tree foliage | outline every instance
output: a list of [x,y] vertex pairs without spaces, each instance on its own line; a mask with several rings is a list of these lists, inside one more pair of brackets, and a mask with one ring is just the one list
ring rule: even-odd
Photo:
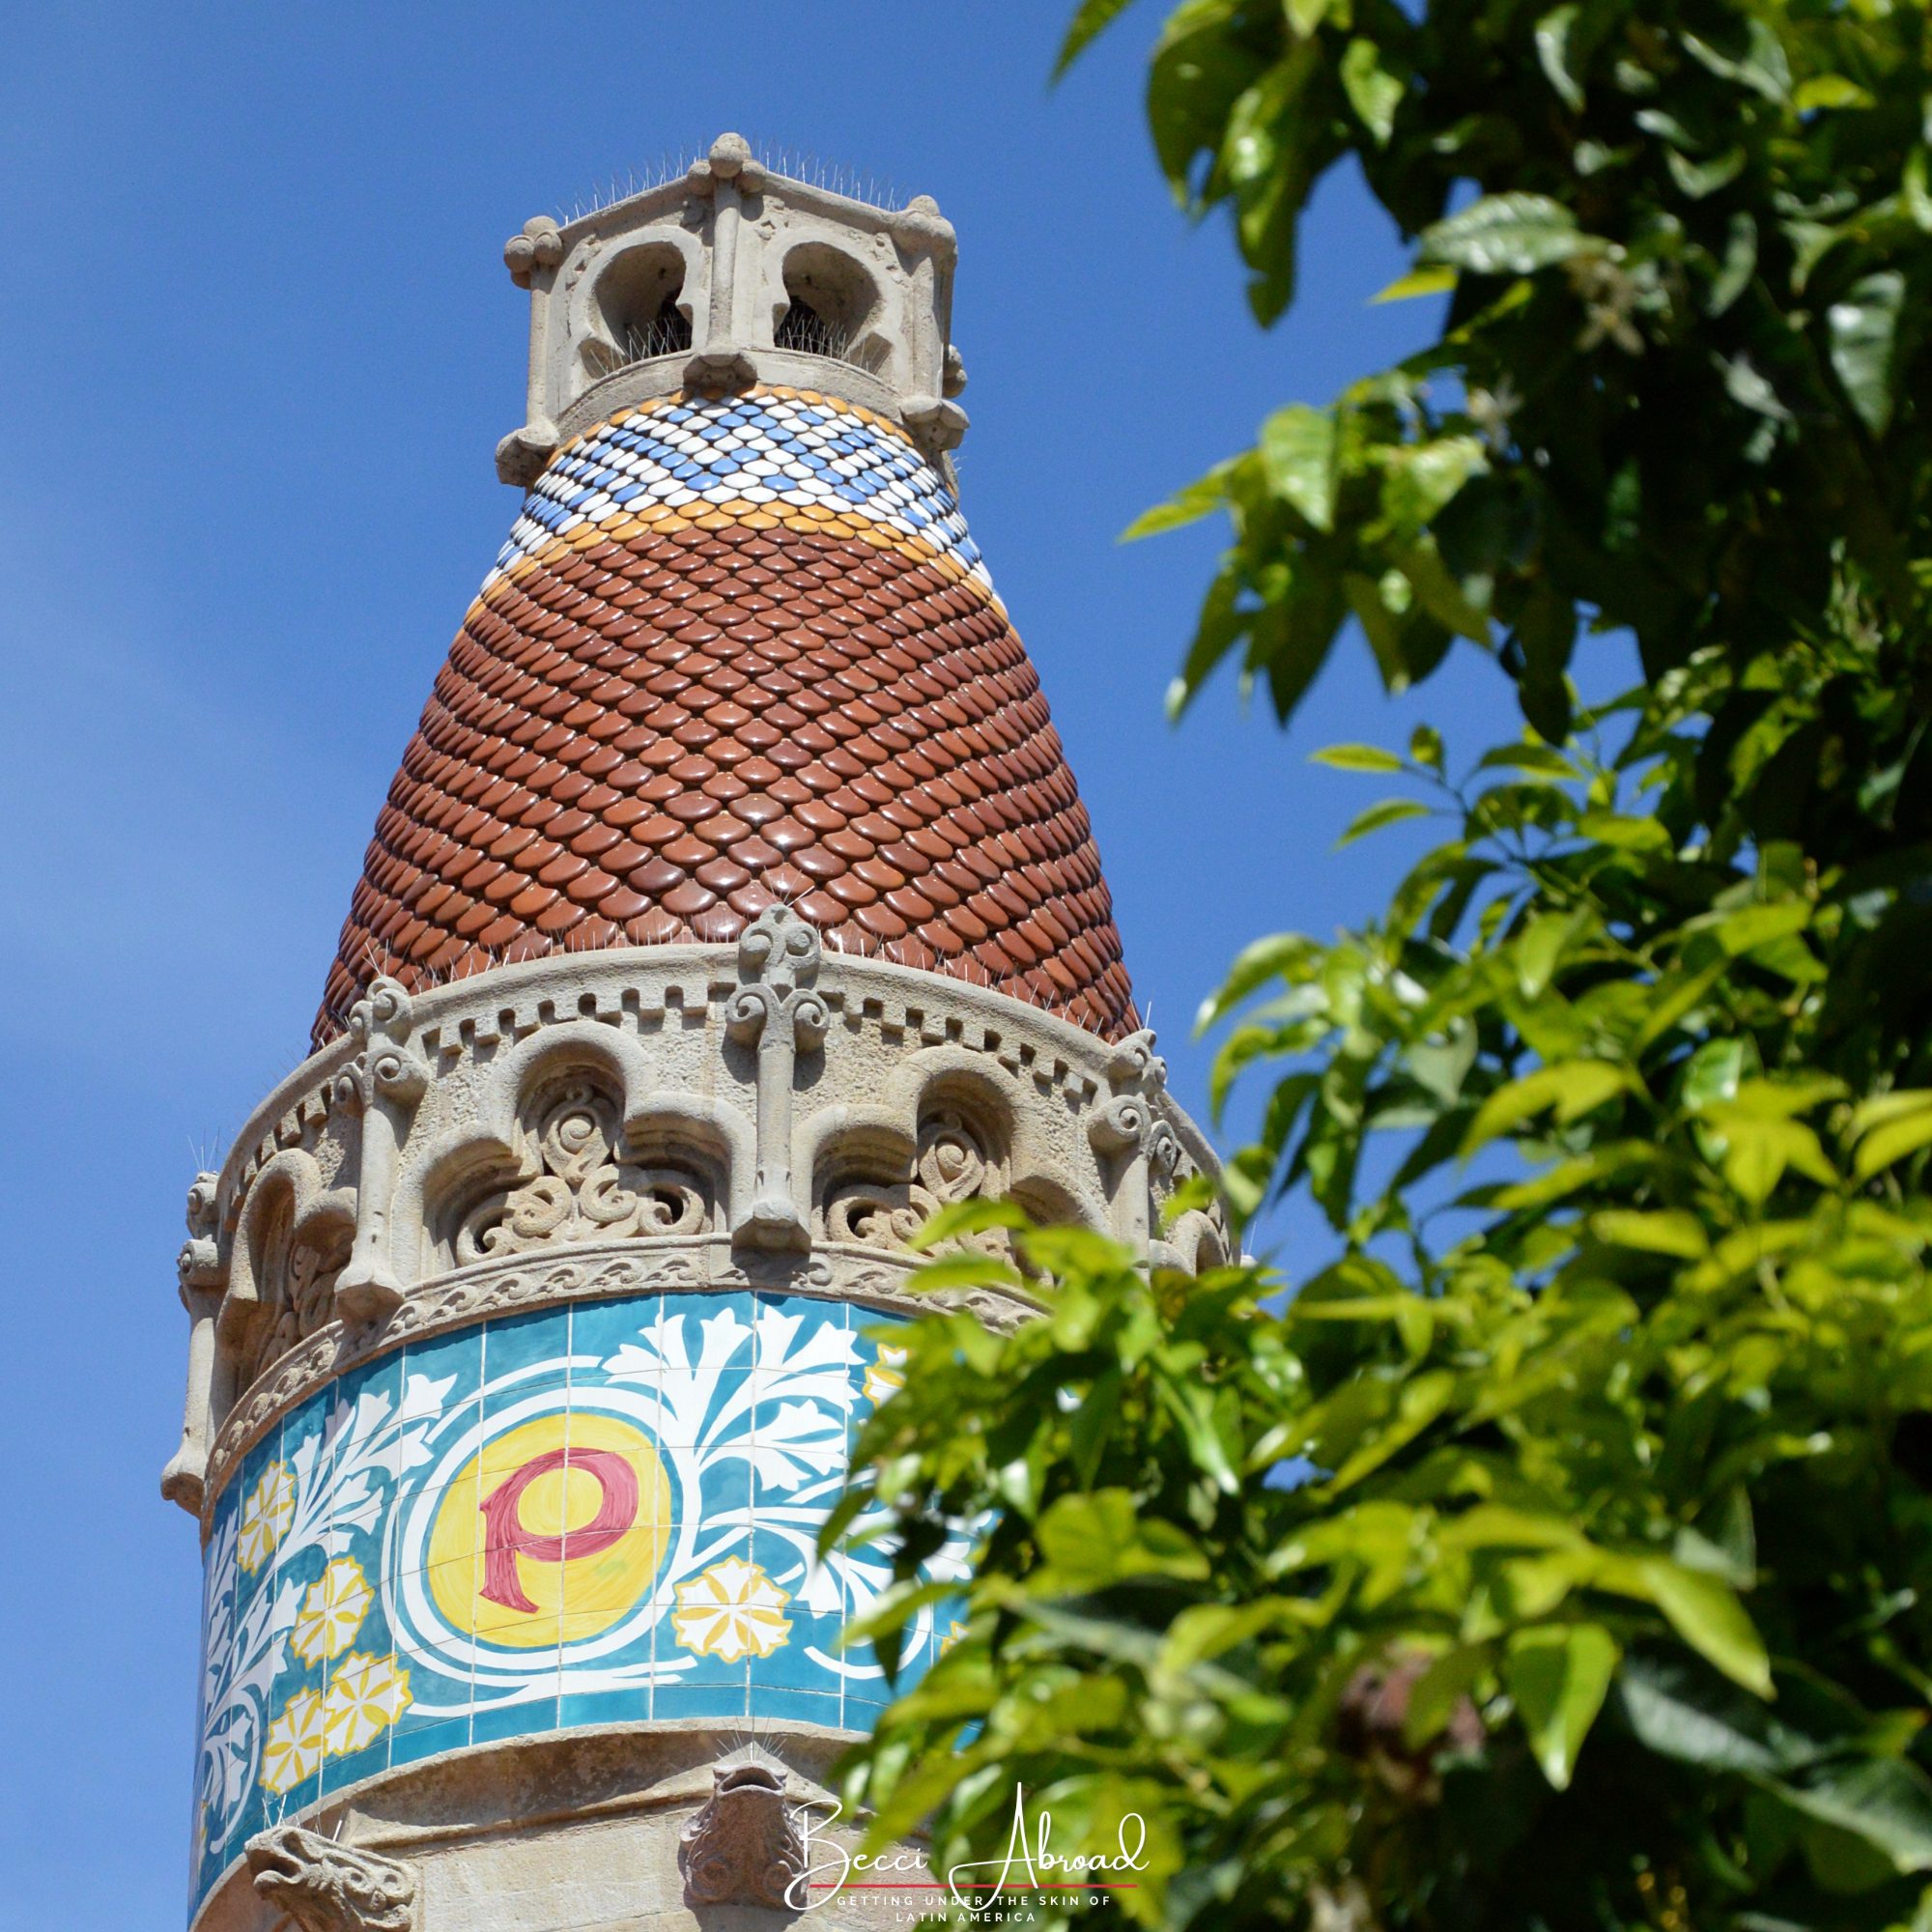
[[[1320,1203],[1336,1239],[1291,1286],[1251,1265],[1184,1280],[1079,1231],[1022,1231],[1045,1309],[1009,1336],[942,1314],[912,1329],[905,1387],[866,1428],[851,1502],[890,1502],[906,1586],[863,1631],[892,1657],[921,1592],[910,1572],[951,1527],[982,1539],[955,1640],[854,1761],[852,1788],[889,1835],[930,1816],[940,1862],[997,1852],[1023,1782],[1068,1849],[1111,1850],[1127,1812],[1148,1820],[1147,1872],[1099,1910],[1151,1926],[1932,1927],[1932,1210],[1922,1186],[1932,1145],[1932,772],[1927,769],[1932,247],[1932,18],[1920,4],[1186,0],[1153,52],[1148,106],[1161,163],[1189,210],[1228,207],[1264,321],[1293,298],[1296,223],[1323,172],[1350,160],[1416,248],[1398,297],[1448,293],[1435,340],[1321,409],[1296,404],[1138,529],[1225,511],[1234,533],[1175,691],[1183,705],[1229,656],[1289,714],[1351,617],[1392,688],[1428,676],[1458,639],[1497,657],[1527,721],[1516,741],[1450,753],[1426,726],[1406,753],[1338,746],[1327,762],[1398,781],[1353,832],[1431,811],[1443,832],[1374,922],[1330,943],[1286,934],[1251,947],[1203,1018],[1227,1029],[1214,1082],[1272,1078],[1263,1136],[1223,1177],[1239,1216],[1290,1186]],[[1634,637],[1643,681],[1610,705],[1579,707],[1571,656],[1606,632]],[[1123,6],[1086,0],[1068,58]],[[971,1257],[944,1264],[934,1285],[1002,1276]]]

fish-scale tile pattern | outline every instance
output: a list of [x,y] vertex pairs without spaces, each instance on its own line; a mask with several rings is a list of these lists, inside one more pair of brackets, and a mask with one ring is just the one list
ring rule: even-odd
[[[829,512],[813,495],[748,501],[742,474],[711,479],[712,498],[639,506],[598,484],[604,503],[544,522],[529,505],[563,501],[567,463],[606,460],[580,443],[548,471],[456,639],[381,812],[315,1026],[318,1045],[334,1036],[370,979],[385,971],[414,988],[553,951],[681,941],[728,941],[768,903],[789,902],[838,948],[989,984],[1115,1038],[1137,1024],[1098,854],[1032,665],[959,527],[930,536],[862,509]],[[938,481],[895,432],[862,423],[874,472],[911,458],[920,491]],[[839,438],[859,418],[811,399]],[[633,415],[585,440],[611,441]],[[677,406],[702,425],[706,405]]]

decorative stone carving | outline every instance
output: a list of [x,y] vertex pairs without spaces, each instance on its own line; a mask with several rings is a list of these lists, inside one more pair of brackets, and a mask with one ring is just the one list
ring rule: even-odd
[[[371,1042],[345,1037],[287,1075],[243,1126],[217,1183],[223,1222],[246,1214],[251,1189],[294,1151],[315,1161],[278,1248],[264,1229],[251,1245],[258,1279],[242,1282],[243,1239],[216,1233],[215,1183],[199,1181],[190,1234],[190,1315],[227,1295],[228,1341],[197,1316],[182,1445],[165,1471],[166,1494],[204,1520],[251,1445],[319,1383],[407,1342],[515,1310],[659,1287],[697,1293],[748,1284],[791,1293],[854,1295],[894,1311],[913,1255],[896,1243],[928,1210],[915,1184],[934,1197],[1018,1192],[1045,1214],[1117,1230],[1134,1197],[1126,1154],[1139,1142],[1148,1188],[1160,1198],[1169,1133],[1180,1142],[1176,1179],[1212,1163],[1208,1147],[1158,1091],[1146,1111],[1112,1107],[1157,1072],[1147,1039],[1116,1047],[1003,994],[854,955],[788,958],[748,972],[735,942],[561,955],[504,966],[412,996],[409,1049],[435,1069],[397,1149],[386,1236],[405,1297],[379,1324],[335,1314],[246,1378],[274,1312],[291,1244],[355,1223],[362,1119],[334,1098],[339,1074],[359,1072]],[[615,1124],[632,1123],[616,1153],[651,1177],[661,1165],[686,1166],[707,1201],[703,1233],[581,1239],[456,1256],[458,1233],[482,1185],[502,1196],[543,1174],[531,1103],[576,1067],[624,1096]],[[792,1064],[782,1088],[768,1078],[763,1178],[754,1107],[758,1053],[767,1049],[762,999],[730,1039],[729,1014],[752,980],[777,1000],[808,990],[838,1031],[837,1048]],[[730,1242],[750,1202],[772,1193],[774,1165],[815,1238],[815,1251]],[[1187,1267],[1229,1252],[1219,1209],[1192,1210],[1148,1249],[1157,1263]],[[917,1132],[948,1105],[963,1108],[993,1169],[981,1181]],[[335,1255],[321,1241],[323,1268],[297,1263],[297,1300],[322,1295]],[[1009,1291],[973,1304],[995,1326],[1015,1318],[1027,1299]],[[796,1120],[775,1132],[771,1109],[788,1104]]]
[[1147,1252],[1154,1221],[1153,1181],[1169,1182],[1182,1154],[1179,1137],[1156,1104],[1166,1080],[1166,1062],[1155,1053],[1152,1030],[1142,1029],[1122,1041],[1109,1057],[1105,1073],[1115,1092],[1090,1123],[1090,1140],[1103,1158],[1111,1157],[1113,1179],[1111,1195],[1116,1236],[1140,1251]]
[[678,1165],[641,1163],[624,1152],[617,1101],[588,1075],[577,1074],[549,1089],[542,1097],[526,1173],[512,1187],[494,1192],[466,1217],[455,1241],[458,1264],[552,1245],[644,1236],[683,1235],[702,1232],[709,1218],[705,1189],[697,1176]]
[[[823,1208],[827,1237],[891,1247],[904,1246],[930,1216],[949,1205],[984,1195],[998,1197],[1008,1190],[1005,1170],[975,1120],[957,1104],[942,1104],[929,1110],[920,1121],[914,1175],[901,1182],[848,1180],[835,1184]],[[1010,1248],[1003,1229],[966,1237],[964,1244],[1004,1256]]]
[[346,1230],[327,1230],[295,1238],[289,1246],[277,1308],[272,1322],[265,1326],[244,1378],[250,1380],[298,1343],[334,1320],[336,1287],[350,1257],[351,1237]]
[[186,1196],[185,1219],[189,1237],[177,1256],[179,1293],[191,1321],[189,1360],[181,1444],[162,1473],[162,1495],[198,1514],[202,1507],[211,1435],[214,1420],[211,1412],[223,1274],[217,1238],[218,1177],[207,1171],[198,1173]]
[[792,1180],[793,1092],[798,1057],[820,1048],[831,1021],[829,1008],[813,986],[823,954],[818,931],[787,908],[774,905],[760,914],[742,934],[736,951],[741,983],[726,1005],[725,1021],[730,1037],[756,1050],[756,1176],[753,1199],[732,1235],[755,1248],[804,1248],[810,1245],[810,1229],[794,1199]]
[[415,1922],[416,1876],[410,1867],[375,1854],[336,1843],[290,1824],[265,1830],[247,1842],[246,1856],[256,1893],[285,1913],[304,1932],[411,1932]]
[[338,1106],[360,1114],[361,1128],[355,1232],[350,1261],[336,1280],[335,1298],[339,1312],[349,1321],[379,1321],[403,1299],[389,1254],[388,1218],[395,1186],[397,1156],[409,1117],[429,1082],[429,1068],[408,1045],[413,1010],[410,993],[395,980],[379,977],[352,1009],[349,1031],[357,1047],[356,1055],[336,1076],[331,1095]]
[[804,1901],[792,1893],[805,1872],[805,1845],[785,1803],[783,1776],[760,1763],[714,1769],[714,1793],[680,1834],[679,1862],[685,1876],[685,1900],[692,1907],[744,1905],[797,1910]]

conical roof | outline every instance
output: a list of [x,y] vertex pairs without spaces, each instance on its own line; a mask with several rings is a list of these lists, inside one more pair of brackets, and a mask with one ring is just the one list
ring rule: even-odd
[[993,986],[1114,1039],[1138,1025],[1095,843],[1032,664],[993,589],[947,478],[896,422],[812,391],[770,386],[720,401],[675,395],[616,415],[561,448],[539,478],[453,644],[379,816],[314,1029],[318,1046],[344,1029],[351,1005],[378,973],[416,990],[497,964],[578,949],[731,938],[767,904],[783,900],[822,930],[829,946]]

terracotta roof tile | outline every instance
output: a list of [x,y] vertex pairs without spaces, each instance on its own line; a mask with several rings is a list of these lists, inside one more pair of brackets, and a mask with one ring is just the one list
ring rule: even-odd
[[[723,403],[669,402],[615,419],[562,451],[526,499],[510,541],[455,640],[382,811],[315,1027],[318,1044],[341,1031],[351,1005],[377,971],[416,986],[563,948],[729,939],[775,897],[791,903],[845,948],[999,986],[1113,1039],[1138,1024],[1092,835],[1031,663],[993,593],[949,490],[900,433],[859,412],[776,389]],[[699,438],[727,459],[692,479],[671,431]],[[747,451],[785,465],[783,478],[734,469]],[[837,469],[818,451],[838,438],[861,452]],[[786,495],[740,496],[774,479]]]

